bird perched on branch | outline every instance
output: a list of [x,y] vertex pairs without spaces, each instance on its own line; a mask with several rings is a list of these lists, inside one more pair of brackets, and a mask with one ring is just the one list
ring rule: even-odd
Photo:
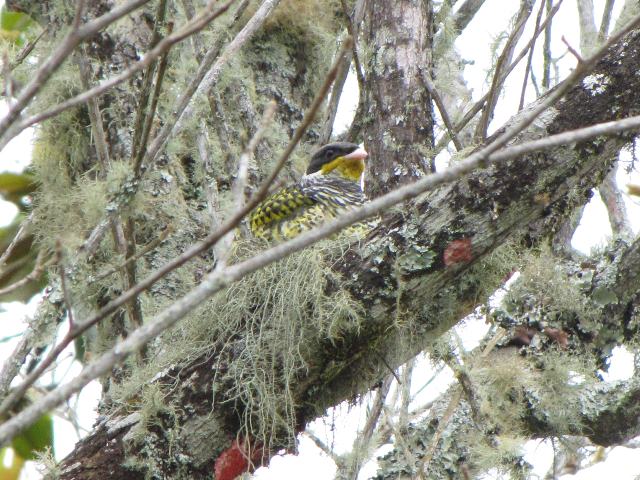
[[[340,142],[323,146],[312,156],[305,174],[297,184],[286,186],[265,199],[250,215],[250,230],[255,237],[278,241],[292,238],[325,222],[352,208],[363,204],[366,200],[361,184],[361,179],[368,153],[356,144]],[[359,231],[364,234],[361,223]]]

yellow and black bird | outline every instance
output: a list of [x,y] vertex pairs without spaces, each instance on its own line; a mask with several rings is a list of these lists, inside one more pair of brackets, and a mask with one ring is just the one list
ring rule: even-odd
[[312,156],[305,174],[297,184],[284,187],[264,200],[250,215],[250,230],[255,237],[278,241],[292,238],[325,222],[352,208],[364,204],[366,199],[360,183],[368,153],[356,144],[345,142],[338,142],[323,146]]

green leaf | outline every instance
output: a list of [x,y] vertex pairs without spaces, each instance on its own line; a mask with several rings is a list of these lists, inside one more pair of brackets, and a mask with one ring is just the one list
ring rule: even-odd
[[32,460],[37,458],[37,454],[44,451],[48,448],[53,449],[53,421],[50,414],[45,414],[30,427],[21,434],[12,440],[12,447],[18,455],[26,460]]
[[32,193],[36,188],[36,184],[33,176],[27,173],[18,173],[4,172],[0,174],[0,194],[8,201],[15,203],[20,208],[23,206],[21,201],[24,196]]
[[32,27],[36,25],[35,21],[25,13],[10,11],[3,7],[0,11],[0,37],[22,47]]

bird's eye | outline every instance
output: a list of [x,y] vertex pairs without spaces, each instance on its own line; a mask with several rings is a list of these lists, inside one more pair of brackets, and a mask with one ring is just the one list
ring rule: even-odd
[[334,153],[334,150],[333,149],[329,149],[326,151],[326,155],[328,159],[329,158],[333,157]]

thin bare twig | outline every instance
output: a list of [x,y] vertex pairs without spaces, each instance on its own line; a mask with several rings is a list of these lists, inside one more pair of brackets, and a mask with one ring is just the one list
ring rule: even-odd
[[616,236],[621,236],[629,238],[633,238],[633,232],[622,194],[617,185],[616,179],[616,175],[618,163],[616,162],[613,169],[606,175],[602,183],[599,185],[598,190],[606,207],[612,232]]
[[0,257],[0,271],[15,248],[17,244],[21,241],[25,234],[33,219],[33,213],[31,213],[21,224],[16,234],[9,245]]
[[95,281],[99,281],[113,274],[127,266],[129,263],[134,262],[154,249],[164,241],[173,232],[173,228],[170,224],[162,231],[158,237],[150,242],[132,256],[128,257],[125,261],[103,273],[99,274],[95,279]]
[[483,141],[487,136],[488,125],[493,117],[494,110],[497,104],[498,98],[508,74],[504,75],[502,74],[508,67],[517,43],[524,31],[525,25],[532,11],[533,3],[531,0],[521,0],[521,4],[513,29],[506,42],[502,52],[497,61],[491,85],[486,102],[484,105],[481,116],[476,129],[475,136],[476,140]]
[[[529,53],[525,70],[525,73],[523,77],[523,82],[518,110],[521,111],[524,106],[525,96],[526,90],[528,83],[529,77],[531,70],[533,55],[535,48],[535,42],[537,38],[536,36],[534,40],[529,49]],[[537,15],[534,30],[534,32],[537,32],[539,28],[545,4],[544,1],[542,1]]]
[[[535,33],[530,40],[511,63],[504,73],[503,80],[510,74],[520,61],[527,53],[535,40],[540,33],[545,30],[547,26],[551,24],[552,19],[559,9],[564,0],[560,0],[551,10],[548,14],[543,23]],[[471,107],[463,117],[455,126],[454,130],[459,133],[475,116],[483,107],[489,96],[490,92],[487,92],[482,98]],[[450,139],[445,133],[437,143],[435,151],[437,153],[446,147]]]
[[27,328],[22,334],[21,338],[11,354],[3,363],[2,368],[0,371],[0,399],[4,399],[14,378],[17,376],[29,353],[32,349],[34,344],[34,339],[37,331],[31,328]]
[[562,42],[564,43],[571,54],[575,57],[578,62],[582,62],[583,60],[582,56],[580,54],[576,49],[572,47],[564,35],[561,38]]
[[26,127],[9,130],[14,124],[22,112],[53,74],[73,51],[79,43],[93,35],[108,25],[148,2],[150,0],[132,0],[124,4],[117,6],[103,15],[87,23],[76,28],[71,28],[60,44],[49,57],[34,73],[30,82],[24,87],[11,106],[7,114],[0,121],[0,149],[4,148],[10,139]]
[[271,124],[276,111],[276,101],[270,101],[264,109],[262,118],[258,127],[239,158],[238,165],[238,170],[236,178],[232,186],[232,190],[236,205],[242,205],[246,202],[245,191],[247,185],[249,165],[250,160],[253,155],[258,144]]
[[352,451],[349,464],[345,465],[346,473],[343,477],[352,480],[356,480],[359,472],[365,459],[361,456],[367,452],[384,406],[385,399],[391,386],[394,376],[387,375],[378,389],[375,395],[372,406],[368,413],[363,429],[358,435],[352,447]]
[[616,0],[606,0],[605,6],[603,12],[601,23],[598,34],[598,44],[604,42],[608,35],[609,30],[611,21],[613,8]]
[[[62,112],[77,105],[84,103],[91,98],[102,94],[108,90],[131,77],[136,73],[152,64],[157,58],[167,51],[174,45],[207,26],[212,21],[226,11],[234,0],[230,0],[215,10],[212,10],[213,0],[204,12],[171,35],[167,36],[153,48],[139,61],[134,63],[121,73],[100,83],[100,84],[45,111],[26,118],[17,124],[17,128],[12,131],[12,135],[8,138],[2,137],[0,148],[4,148],[10,139],[26,128],[57,115]],[[138,2],[145,3],[150,0],[138,0]]]
[[323,127],[320,135],[319,144],[322,145],[328,143],[331,137],[343,89],[349,73],[352,58],[352,54],[348,53],[343,57],[338,74],[334,83],[329,101],[326,109],[326,113]]
[[22,50],[16,57],[13,62],[11,62],[9,67],[10,71],[14,70],[17,67],[28,57],[35,47],[39,41],[44,35],[48,31],[44,28],[41,33],[33,40],[28,42]]
[[47,265],[44,259],[45,255],[44,250],[40,250],[37,256],[34,268],[31,272],[21,279],[12,284],[0,289],[0,297],[7,294],[12,292],[33,281],[37,280],[42,274]]
[[457,388],[453,394],[449,403],[445,411],[440,419],[436,430],[432,436],[429,449],[425,455],[420,460],[417,467],[419,474],[427,474],[429,469],[430,463],[437,448],[438,443],[445,429],[456,410],[462,398],[462,388]]
[[429,75],[424,69],[420,68],[421,73],[420,77],[425,87],[429,92],[437,107],[450,138],[451,138],[457,151],[461,151],[463,149],[463,145],[460,140],[448,114],[446,107],[439,94]]
[[[145,71],[140,96],[140,102],[138,109],[132,145],[131,159],[132,158],[134,175],[139,176],[140,164],[145,151],[152,124],[155,116],[159,94],[161,90],[165,72],[168,61],[168,53],[166,50],[160,57],[160,62],[157,69],[153,90],[151,93],[151,87],[154,71],[157,61],[154,61]],[[150,47],[153,48],[159,43],[162,37],[160,31],[165,25],[166,10],[167,4],[166,0],[161,0],[158,4]],[[167,26],[168,35],[171,35],[173,28],[173,22],[170,22]],[[149,101],[151,97],[151,104],[149,107]]]
[[352,54],[358,81],[360,88],[364,88],[365,78],[357,50],[358,28],[364,17],[364,6],[365,0],[358,0],[355,5],[353,16],[353,19],[348,13],[348,9],[346,4],[346,0],[341,0],[342,4],[343,10],[348,19],[347,24],[347,31],[353,42],[352,45]]

